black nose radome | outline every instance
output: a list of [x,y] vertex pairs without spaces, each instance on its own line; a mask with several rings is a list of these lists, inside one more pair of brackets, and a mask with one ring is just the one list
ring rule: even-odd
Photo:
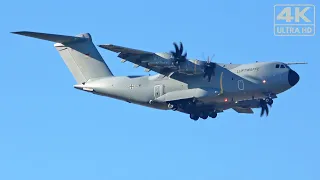
[[289,72],[288,76],[288,80],[290,85],[293,86],[297,84],[300,78],[298,74],[294,71],[290,69]]

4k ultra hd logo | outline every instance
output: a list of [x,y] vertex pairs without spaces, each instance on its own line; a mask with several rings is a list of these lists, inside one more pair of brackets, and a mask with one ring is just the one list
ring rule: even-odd
[[306,4],[280,4],[274,6],[274,34],[277,36],[314,36],[315,34],[315,7],[314,5]]

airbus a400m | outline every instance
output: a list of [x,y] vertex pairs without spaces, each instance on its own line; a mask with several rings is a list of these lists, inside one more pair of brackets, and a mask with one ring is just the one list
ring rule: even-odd
[[299,80],[299,75],[293,70],[289,66],[293,64],[305,64],[297,62],[290,63],[276,62],[257,62],[246,64],[227,64],[188,58],[182,43],[178,44],[174,43],[174,50],[169,52],[157,53],[129,48],[110,44],[98,45],[102,48],[117,53],[122,62],[130,61],[134,63],[134,67],[144,67],[146,71],[156,71],[158,74],[150,76],[114,76],[96,48],[89,33],[82,34],[75,36],[69,36],[43,33],[20,31],[13,34],[17,34],[55,42],[54,46],[58,51],[67,66],[71,72],[77,83],[74,88],[88,92],[113,98],[157,109],[178,111],[184,113],[189,114],[191,119],[196,120],[200,118],[205,119],[209,117],[216,118],[218,113],[221,113],[228,109],[232,109],[239,113],[253,113],[252,108],[261,108],[261,116],[269,114],[269,109],[277,95],[291,88],[297,84]]

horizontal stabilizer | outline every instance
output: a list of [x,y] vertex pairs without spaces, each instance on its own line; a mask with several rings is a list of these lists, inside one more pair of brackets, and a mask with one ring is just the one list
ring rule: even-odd
[[16,34],[31,37],[40,39],[45,40],[46,40],[58,43],[66,43],[79,41],[89,39],[91,39],[90,35],[88,33],[86,34],[82,34],[78,36],[71,36],[61,35],[53,34],[43,33],[35,32],[23,31],[19,31],[17,32],[13,32],[11,33]]

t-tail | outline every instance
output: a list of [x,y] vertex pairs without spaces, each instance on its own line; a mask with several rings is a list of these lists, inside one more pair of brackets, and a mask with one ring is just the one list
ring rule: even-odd
[[96,48],[92,41],[91,35],[88,33],[80,34],[76,36],[70,36],[51,34],[23,31],[18,32],[14,32],[12,33],[31,37],[50,41],[55,42],[54,46],[56,48],[78,84],[83,84],[89,80],[103,77],[114,76],[110,70],[104,61],[102,57]]

